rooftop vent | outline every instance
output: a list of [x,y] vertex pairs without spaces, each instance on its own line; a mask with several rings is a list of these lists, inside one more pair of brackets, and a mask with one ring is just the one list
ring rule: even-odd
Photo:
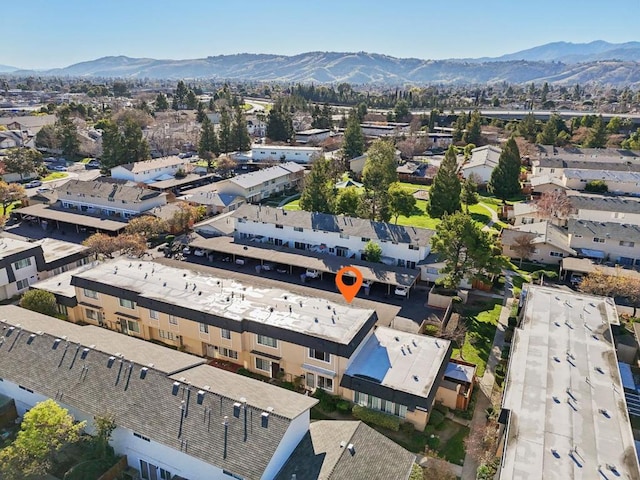
[[413,377],[412,377],[414,381],[419,381],[419,377],[417,375],[413,375]]
[[[55,350],[57,349],[61,341],[61,339],[56,339],[53,344],[52,349]],[[6,335],[9,336],[9,334]]]
[[146,367],[142,367],[140,371],[140,379],[145,379],[148,372],[148,368]]
[[82,351],[81,355],[81,359],[86,359],[89,352],[90,351],[89,348],[84,348]]
[[233,415],[235,418],[239,418],[240,415],[241,405],[242,407],[241,403],[237,402],[233,404]]
[[108,368],[112,368],[113,365],[115,361],[115,357],[114,356],[110,356],[108,360],[107,365]]
[[347,447],[348,451],[352,454],[350,455],[355,455],[355,449],[354,445],[350,443]]
[[261,415],[261,426],[264,428],[268,428],[269,412],[263,412]]
[[340,444],[340,448],[345,448],[346,446],[347,445],[345,441],[341,441]]
[[177,381],[173,383],[172,388],[172,394],[173,396],[177,396],[180,386],[180,382],[177,382]]
[[197,393],[197,404],[202,405],[203,403],[205,393],[203,390],[199,390]]
[[15,327],[13,326],[9,328],[5,335],[7,337],[11,336],[12,332],[13,333],[15,329]]
[[27,344],[30,345],[33,341],[34,340],[36,335],[35,334],[31,334],[31,336],[30,334],[27,340]]

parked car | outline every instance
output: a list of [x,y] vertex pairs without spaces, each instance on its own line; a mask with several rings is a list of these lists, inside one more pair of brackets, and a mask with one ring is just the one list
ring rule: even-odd
[[66,172],[68,167],[60,165],[56,165],[51,168],[52,170],[60,172]]
[[101,165],[99,161],[97,160],[92,160],[85,164],[85,169],[96,169],[101,168]]
[[190,247],[189,246],[185,246],[182,250],[182,253],[185,255],[190,255],[192,252]]
[[275,265],[272,263],[264,263],[262,266],[262,270],[267,271],[272,271],[275,269]]
[[286,265],[281,264],[277,265],[275,269],[277,273],[285,274],[289,272],[289,267]]
[[403,297],[407,297],[409,288],[405,286],[396,286],[395,290],[394,291],[395,295]]
[[307,269],[305,275],[306,273],[306,277],[309,278],[315,279],[320,277],[320,273],[318,270],[314,269]]
[[242,258],[238,257],[237,259],[236,257],[235,263],[238,265],[245,265],[246,262],[244,258]]
[[203,257],[207,254],[206,253],[204,249],[195,249],[193,253],[195,256],[199,257]]
[[42,186],[42,182],[38,180],[34,180],[29,182],[24,185],[25,188],[34,188]]

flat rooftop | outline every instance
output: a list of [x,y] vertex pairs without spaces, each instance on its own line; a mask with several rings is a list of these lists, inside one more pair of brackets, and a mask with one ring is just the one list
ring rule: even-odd
[[89,249],[81,244],[68,242],[51,238],[45,238],[32,243],[41,246],[44,254],[44,259],[47,264],[52,263],[56,261],[73,255],[86,252],[88,255]]
[[444,363],[449,359],[450,341],[422,335],[407,333],[385,327],[378,327],[366,342],[345,372],[349,376],[370,379],[381,385],[421,397],[428,397],[436,381]]
[[17,209],[12,212],[24,215],[30,215],[41,219],[62,222],[107,231],[116,232],[125,228],[128,223],[115,220],[84,214],[74,213],[70,211],[60,210],[44,204],[35,204],[33,205]]
[[373,309],[356,308],[321,298],[301,295],[283,288],[269,287],[246,283],[228,277],[208,275],[185,268],[178,268],[154,262],[121,259],[103,264],[79,274],[76,277],[136,292],[142,297],[237,321],[248,320],[330,340],[346,346],[375,313]]
[[94,267],[99,262],[95,261],[74,269],[69,270],[37,282],[30,285],[31,288],[41,290],[47,291],[56,295],[71,298],[76,298],[76,293],[75,288],[71,283],[72,277],[84,271]]
[[121,354],[126,359],[140,365],[147,366],[153,363],[153,368],[168,375],[205,363],[203,358],[176,351],[156,344],[131,337],[103,328],[95,326],[82,326],[35,312],[13,305],[0,306],[0,328],[8,325],[21,328],[33,333],[41,332],[66,341],[79,344],[109,355]]
[[[521,328],[516,329],[513,340],[509,367],[504,389],[503,408],[510,411],[507,427],[500,479],[543,480],[640,478],[640,471],[610,328],[617,318],[614,302],[608,298],[579,294],[548,287],[528,285],[523,291],[526,297]],[[608,469],[607,465],[613,466],[618,473]]]
[[0,237],[0,259],[3,259],[12,255],[31,249],[35,248],[39,245],[33,242],[29,242],[8,237]]

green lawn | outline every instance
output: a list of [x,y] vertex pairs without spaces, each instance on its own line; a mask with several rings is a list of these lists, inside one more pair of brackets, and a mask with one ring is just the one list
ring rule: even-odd
[[301,209],[299,205],[299,199],[291,202],[290,202],[283,207],[285,211],[286,210],[297,211],[301,210]]
[[81,160],[81,161],[82,164],[86,164],[93,160],[94,159],[90,157],[86,157]]
[[423,200],[416,200],[416,206],[422,213],[418,215],[413,215],[409,217],[403,216],[398,217],[398,225],[419,227],[431,229],[435,229],[437,225],[442,221],[436,218],[432,218],[428,215],[426,211],[427,205],[427,201]]
[[461,465],[464,463],[465,453],[465,448],[464,441],[467,437],[469,433],[469,428],[457,424],[450,420],[444,420],[456,426],[458,431],[447,441],[437,449],[440,456],[449,462],[454,464]]
[[60,179],[68,177],[68,173],[64,172],[51,172],[46,176],[41,179],[42,182],[47,181]]
[[478,305],[463,306],[461,315],[466,325],[467,331],[462,349],[458,347],[454,348],[452,356],[468,361],[477,365],[477,376],[481,377],[484,373],[492,346],[495,333],[502,307],[502,301],[499,299],[493,299]]

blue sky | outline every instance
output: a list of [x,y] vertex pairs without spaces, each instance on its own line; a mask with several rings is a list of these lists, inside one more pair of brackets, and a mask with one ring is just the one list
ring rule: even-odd
[[637,40],[637,20],[640,16],[640,0],[403,0],[329,0],[319,1],[297,0],[105,0],[99,2],[83,0],[30,0],[2,2],[0,64],[29,68],[53,68],[110,55],[179,59],[238,53],[273,53],[290,55],[310,51],[365,51],[401,57],[432,59],[497,56],[554,41],[587,42],[600,39],[616,43]]

